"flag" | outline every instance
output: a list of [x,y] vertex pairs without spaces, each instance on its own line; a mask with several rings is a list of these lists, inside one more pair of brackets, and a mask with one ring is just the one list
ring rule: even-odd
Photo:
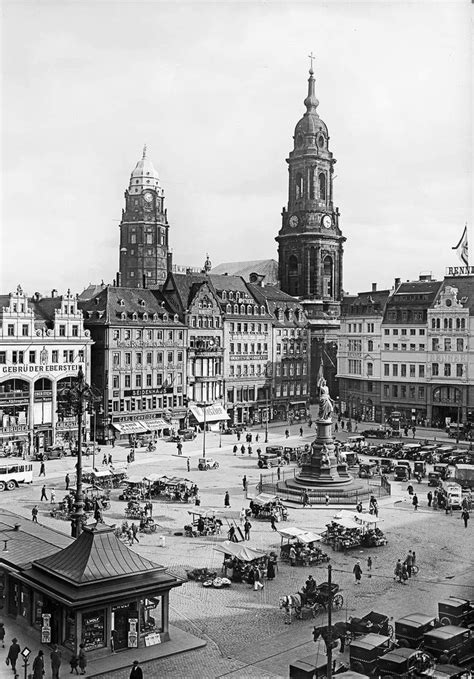
[[461,261],[468,267],[468,241],[467,228],[467,224],[466,224],[461,238],[457,245],[451,249],[458,251],[457,253]]

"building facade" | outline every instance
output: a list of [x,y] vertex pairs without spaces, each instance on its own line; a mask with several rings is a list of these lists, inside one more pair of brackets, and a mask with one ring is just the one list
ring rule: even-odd
[[92,354],[91,381],[104,395],[101,412],[97,414],[96,432],[98,440],[102,441],[150,432],[161,432],[184,425],[187,411],[184,402],[186,379],[186,329],[175,313],[168,307],[160,291],[106,286],[89,299],[80,301],[80,307],[84,315],[84,323],[95,342]]
[[279,276],[281,289],[288,294],[299,298],[305,309],[311,329],[312,349],[312,370],[311,383],[313,400],[317,395],[317,375],[321,361],[331,393],[338,391],[335,379],[337,342],[343,275],[343,245],[345,241],[339,225],[340,210],[334,205],[333,184],[335,159],[329,148],[329,130],[316,111],[319,103],[315,93],[315,78],[311,67],[308,83],[308,94],[304,102],[307,111],[295,127],[293,148],[287,160],[289,168],[288,203],[282,212],[282,225],[277,237],[279,257]]
[[125,192],[125,204],[120,225],[120,247],[118,284],[123,287],[140,288],[158,287],[163,285],[171,262],[169,250],[167,210],[164,205],[165,201],[164,190],[160,186],[158,174],[152,163],[147,156],[145,147],[142,158],[138,161],[131,175],[128,189]]
[[[55,443],[76,438],[78,425],[76,417],[68,417],[58,421],[57,406],[58,390],[72,386],[81,366],[87,379],[90,375],[90,357],[92,341],[89,331],[85,327],[76,296],[69,292],[59,297],[54,289],[50,297],[43,297],[38,293],[29,298],[19,285],[14,293],[0,296],[0,443],[20,452],[38,452]],[[84,422],[84,435],[89,426],[89,419],[87,415]]]

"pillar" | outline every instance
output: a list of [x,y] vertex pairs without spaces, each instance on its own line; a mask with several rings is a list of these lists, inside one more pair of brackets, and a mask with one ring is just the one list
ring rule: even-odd
[[35,443],[34,440],[34,381],[29,384],[30,388],[29,397],[28,420],[28,425],[30,436],[30,454],[34,448]]
[[166,591],[162,597],[162,628],[163,634],[169,635],[169,591]]
[[57,381],[52,379],[52,414],[51,418],[53,438],[52,442],[53,446],[56,442],[56,429],[58,420],[57,413]]

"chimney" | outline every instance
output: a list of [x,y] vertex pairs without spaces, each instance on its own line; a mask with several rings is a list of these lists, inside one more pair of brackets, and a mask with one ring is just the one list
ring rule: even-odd
[[395,289],[398,288],[401,282],[401,279],[399,278],[395,278]]
[[54,298],[56,297],[57,293],[57,289],[53,289],[51,292],[51,297]]
[[372,283],[372,292],[376,292],[377,290],[377,283]]
[[120,272],[116,272],[116,286],[119,287],[120,287],[121,283],[121,276]]

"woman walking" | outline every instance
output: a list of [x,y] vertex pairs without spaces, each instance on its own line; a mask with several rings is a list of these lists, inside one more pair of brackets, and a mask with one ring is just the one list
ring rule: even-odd
[[224,504],[225,508],[230,508],[230,496],[228,491],[226,491],[224,499]]
[[358,560],[354,566],[353,571],[355,578],[355,584],[360,584],[362,573],[361,564],[360,566],[360,561],[359,562]]

